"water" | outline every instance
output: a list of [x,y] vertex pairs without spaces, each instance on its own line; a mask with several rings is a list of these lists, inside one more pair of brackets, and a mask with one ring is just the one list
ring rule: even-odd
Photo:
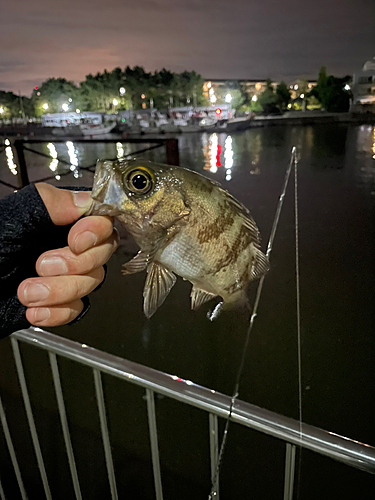
[[[374,272],[375,126],[324,125],[311,127],[280,127],[249,130],[240,134],[187,135],[179,138],[180,164],[216,179],[249,208],[259,227],[266,247],[292,145],[300,150],[299,182],[303,421],[375,446],[374,416],[375,405]],[[214,324],[206,320],[207,304],[196,312],[190,312],[190,284],[179,280],[161,308],[148,322],[142,314],[142,293],[145,275],[121,276],[121,267],[138,249],[122,231],[122,244],[109,263],[107,281],[91,297],[92,309],[83,321],[73,326],[52,329],[55,333],[231,395],[246,331],[247,317],[226,312]],[[265,408],[298,419],[298,384],[295,292],[293,188],[289,185],[271,259],[272,268],[266,279],[242,378],[239,398]],[[156,405],[165,498],[207,499],[209,488],[208,419],[200,412],[164,398],[157,398]],[[110,433],[121,498],[153,498],[152,471],[150,465],[145,401],[141,390],[104,377]],[[221,498],[247,498],[276,499],[282,496],[285,447],[279,441],[233,425],[230,432],[221,477]],[[91,372],[62,360],[60,364],[78,470],[83,476],[82,490],[87,499],[106,498],[107,488]],[[22,349],[38,426],[43,429],[42,445],[56,498],[69,498],[70,484],[47,357],[27,346]],[[373,498],[375,483],[373,477],[305,451],[302,457],[300,498]],[[57,185],[91,185],[92,175],[85,171],[80,178],[79,167],[93,164],[97,158],[116,158],[142,146],[59,144],[33,148],[51,155],[62,157],[73,164],[72,174],[61,176],[67,169],[54,161],[26,153],[31,181],[53,174],[61,177],[52,181]],[[2,395],[13,418],[10,424],[28,473],[25,480],[37,498],[42,498],[38,475],[25,420],[18,398],[19,391],[7,339],[0,346],[1,366],[6,367],[0,381]],[[10,183],[15,179],[2,154],[0,169],[0,179]],[[157,161],[165,161],[165,150],[157,149],[141,156]],[[0,187],[0,196],[12,192],[10,188]],[[256,288],[255,283],[250,291],[253,298]],[[9,488],[14,481],[9,473]]]

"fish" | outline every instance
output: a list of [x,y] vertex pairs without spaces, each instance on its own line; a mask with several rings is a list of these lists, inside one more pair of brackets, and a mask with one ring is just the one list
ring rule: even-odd
[[143,309],[146,317],[150,318],[162,304],[176,282],[177,275],[192,283],[191,298],[191,309],[196,310],[203,304],[217,297],[221,298],[223,306],[230,307],[245,301],[248,284],[264,275],[269,269],[269,260],[260,248],[260,232],[248,209],[216,182],[198,173],[185,168],[161,164],[139,159],[124,160],[98,160],[91,195],[93,202],[88,215],[107,215],[117,218],[132,236],[140,249],[136,256],[122,266],[124,275],[147,271],[143,295],[144,299]]

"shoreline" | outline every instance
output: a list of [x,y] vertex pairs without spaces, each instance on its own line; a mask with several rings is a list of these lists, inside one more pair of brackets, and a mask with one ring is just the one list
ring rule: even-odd
[[[187,133],[200,133],[204,132],[211,133],[217,132],[230,133],[243,131],[252,128],[275,126],[302,126],[320,124],[375,124],[375,114],[355,113],[317,113],[316,112],[293,112],[278,116],[260,116],[234,123],[229,123],[227,127],[208,127],[201,131],[193,132],[148,133],[144,132],[140,134],[130,133],[119,133],[107,134],[107,137],[121,138],[136,137],[145,137],[159,135],[170,137]],[[32,123],[22,124],[6,125],[0,124],[0,134],[4,138],[8,137],[29,138],[45,138],[53,142],[54,139],[71,138],[84,138],[84,136],[70,134],[59,136],[52,134],[51,127],[44,127],[39,124]],[[90,142],[90,136],[86,139]]]

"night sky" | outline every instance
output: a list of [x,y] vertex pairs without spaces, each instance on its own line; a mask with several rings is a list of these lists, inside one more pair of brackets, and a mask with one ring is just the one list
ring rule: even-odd
[[289,81],[296,77],[316,78],[320,67],[326,65],[329,73],[339,77],[359,71],[365,61],[375,56],[375,0],[311,0],[306,2],[290,0],[145,0],[49,0],[11,0],[3,4],[0,14],[0,89],[30,94],[33,87],[49,77],[62,77],[79,82],[88,74],[120,67],[139,65],[150,71],[166,68],[176,72],[195,70],[205,78],[264,79],[268,77]]

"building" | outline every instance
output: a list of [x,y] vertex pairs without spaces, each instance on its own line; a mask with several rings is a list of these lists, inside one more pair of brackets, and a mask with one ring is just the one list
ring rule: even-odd
[[351,88],[353,96],[352,111],[361,112],[375,112],[375,59],[366,62],[362,68],[362,70],[354,74],[352,79]]
[[[266,88],[267,80],[221,80],[213,79],[204,81],[203,89],[205,97],[213,102],[212,99],[214,99],[216,95],[221,93],[226,90],[230,93],[231,85],[234,89],[238,83],[248,94],[257,96],[263,92]],[[289,83],[289,87],[291,94],[291,99],[297,99],[301,94],[309,92],[317,83],[315,80],[309,80],[297,79]],[[274,90],[274,92],[280,82],[272,81],[271,84]]]
[[[247,80],[239,79],[241,80],[231,79],[222,80],[214,79],[206,80],[203,85],[203,91],[206,98],[210,100],[214,104],[216,101],[216,95],[228,90],[229,94],[231,89],[236,89],[238,83],[248,93],[251,95],[258,95],[262,93],[266,88],[266,80]],[[271,84],[274,89],[275,90],[279,82],[272,82]]]

